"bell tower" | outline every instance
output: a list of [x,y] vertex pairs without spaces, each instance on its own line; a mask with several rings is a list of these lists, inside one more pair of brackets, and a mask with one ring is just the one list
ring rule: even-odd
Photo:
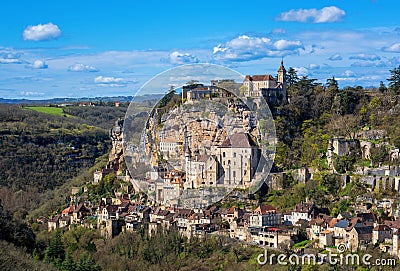
[[286,74],[286,70],[283,64],[283,58],[281,61],[281,64],[278,70],[278,82],[282,84],[284,87],[286,83],[285,80]]

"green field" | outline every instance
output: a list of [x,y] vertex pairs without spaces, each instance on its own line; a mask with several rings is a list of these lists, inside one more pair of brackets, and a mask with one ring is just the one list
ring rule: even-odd
[[55,107],[41,106],[27,106],[29,107],[24,107],[24,108],[37,111],[43,113],[60,116],[70,116],[64,113],[62,108]]

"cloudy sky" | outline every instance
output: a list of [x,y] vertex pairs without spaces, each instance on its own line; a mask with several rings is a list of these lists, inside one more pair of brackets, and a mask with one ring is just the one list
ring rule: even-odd
[[275,74],[282,58],[286,67],[294,67],[299,74],[318,79],[322,83],[333,76],[339,81],[340,86],[378,86],[380,81],[387,83],[389,70],[400,65],[400,20],[398,14],[400,2],[392,0],[324,1],[309,0],[305,1],[212,1],[75,1],[13,1],[3,0],[0,22],[0,97],[38,99],[58,97],[84,97],[132,95],[148,80],[159,73],[173,67],[190,63],[210,63],[226,66],[244,74]]

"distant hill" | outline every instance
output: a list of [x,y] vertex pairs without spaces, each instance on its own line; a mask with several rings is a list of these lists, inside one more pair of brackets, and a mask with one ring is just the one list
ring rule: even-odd
[[[114,102],[118,101],[122,103],[131,102],[134,96],[111,96],[109,97],[92,97],[70,98],[61,98],[43,99],[39,100],[21,99],[8,99],[0,98],[0,103],[7,104],[59,104],[68,103],[91,102]],[[136,102],[141,102],[149,100],[158,99],[162,98],[165,95],[161,94],[150,94],[146,95],[136,96],[135,99]]]

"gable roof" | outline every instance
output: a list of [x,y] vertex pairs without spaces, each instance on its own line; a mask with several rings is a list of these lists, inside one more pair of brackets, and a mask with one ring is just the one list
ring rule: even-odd
[[337,218],[333,218],[329,223],[329,228],[333,228],[335,225],[339,220]]
[[383,223],[391,228],[398,229],[400,229],[400,220],[398,219],[394,221],[384,220]]
[[312,203],[306,203],[302,202],[298,204],[295,207],[294,211],[297,212],[304,213],[308,212],[306,213],[311,213],[312,209],[314,208],[314,204]]
[[345,220],[339,220],[334,226],[334,227],[341,228],[347,228],[349,224],[349,221]]
[[354,227],[355,231],[359,234],[371,234],[373,230],[373,227],[371,226],[356,226],[358,227]]
[[346,230],[349,231],[354,227],[355,227],[355,225],[363,221],[362,220],[360,217],[353,217],[350,221],[348,227],[347,226]]
[[391,231],[391,228],[390,230],[389,226],[382,224],[380,224],[376,226],[372,229],[375,231]]
[[277,212],[277,209],[274,207],[270,205],[266,205],[262,204],[258,206],[258,207],[252,212],[256,214],[260,214],[264,215],[272,212]]
[[84,205],[84,203],[80,203],[74,211],[74,213],[85,212],[89,212],[89,211]]
[[72,205],[68,207],[63,210],[62,213],[64,215],[72,214],[74,211],[74,205],[73,207]]
[[357,214],[357,217],[361,218],[363,222],[367,222],[366,221],[370,222],[374,222],[375,220],[375,215],[372,213],[361,213]]
[[118,210],[118,205],[108,205],[104,208],[108,211],[107,212],[111,213],[109,212],[117,212]]
[[264,75],[246,75],[245,80],[246,81],[275,81],[275,79],[272,75],[266,74]]
[[248,133],[236,133],[234,134],[233,134],[227,139],[218,147],[223,148],[228,147],[239,148],[248,148],[257,147],[257,143],[255,143],[255,142]]

